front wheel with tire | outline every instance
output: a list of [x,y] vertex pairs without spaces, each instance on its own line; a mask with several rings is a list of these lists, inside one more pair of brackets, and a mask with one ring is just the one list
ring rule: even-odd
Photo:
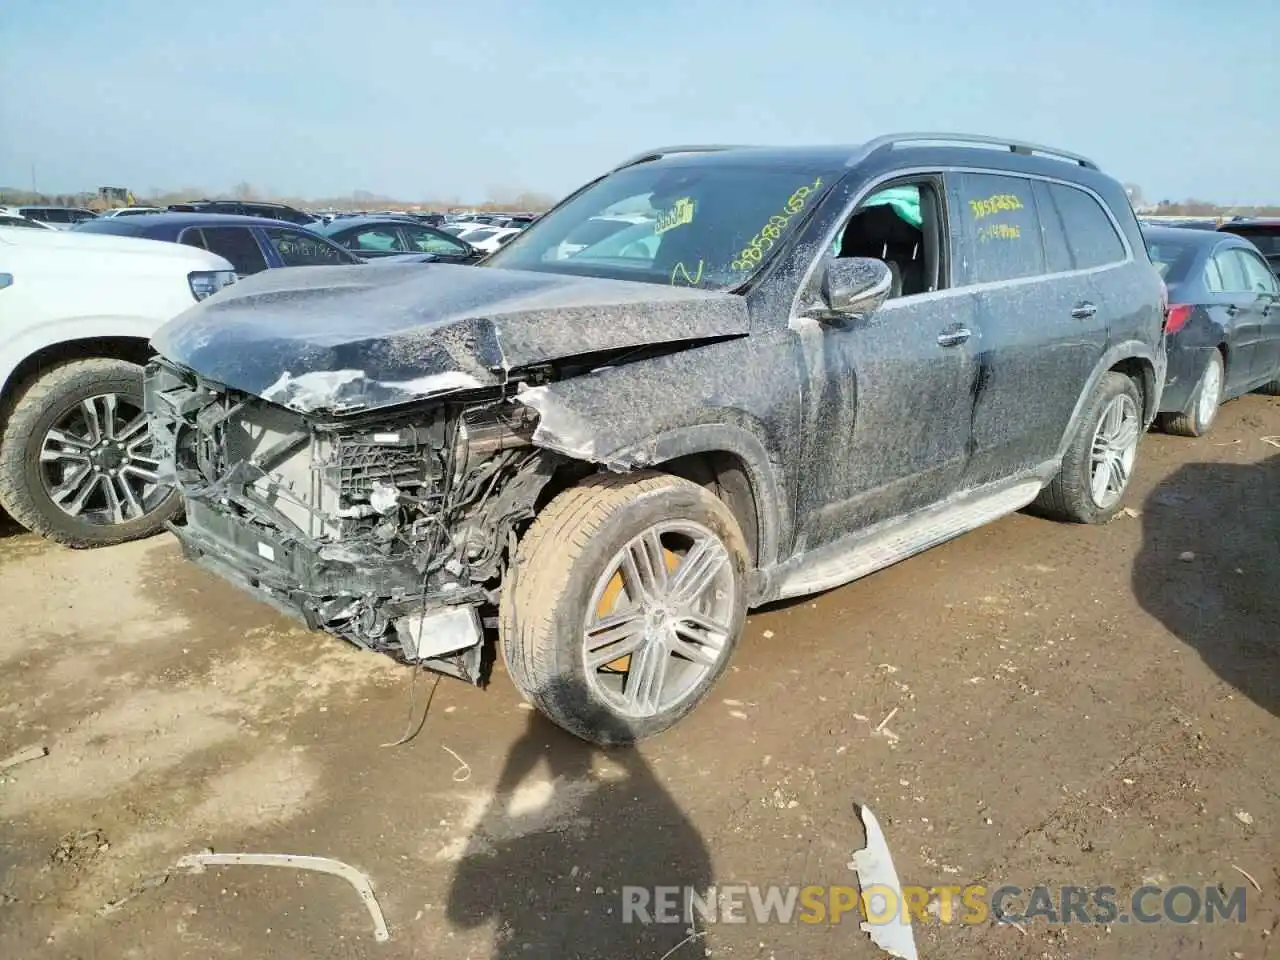
[[1225,377],[1225,370],[1222,355],[1216,348],[1211,353],[1192,397],[1189,412],[1163,415],[1159,424],[1166,433],[1188,437],[1201,437],[1207,433],[1215,419],[1222,400]]
[[501,642],[510,676],[523,695],[559,726],[584,739],[604,745],[630,743],[668,729],[702,700],[725,668],[742,631],[745,618],[748,553],[744,537],[731,511],[711,493],[686,479],[648,471],[630,475],[599,474],[553,498],[526,534],[508,571],[501,600]]
[[159,483],[146,416],[143,411],[143,369],[136,364],[111,358],[91,358],[67,362],[45,371],[28,383],[13,399],[0,436],[0,505],[22,526],[49,539],[74,547],[95,547],[119,543],[155,533],[180,509],[179,493]]
[[1103,376],[1088,401],[1076,434],[1064,455],[1060,472],[1041,493],[1035,504],[1044,512],[1059,519],[1082,523],[1106,523],[1117,514],[1131,478],[1143,429],[1143,397],[1132,378],[1112,370]]

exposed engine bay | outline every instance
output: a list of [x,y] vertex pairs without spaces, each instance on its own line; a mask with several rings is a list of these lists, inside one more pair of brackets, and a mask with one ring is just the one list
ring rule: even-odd
[[345,416],[306,416],[248,394],[214,384],[168,361],[157,360],[147,370],[146,401],[163,473],[185,492],[186,520],[170,525],[189,557],[285,612],[361,646],[479,684],[484,670],[480,607],[495,603],[497,583],[517,524],[533,516],[537,498],[557,465],[556,455],[531,444],[537,414],[493,390],[490,395]]

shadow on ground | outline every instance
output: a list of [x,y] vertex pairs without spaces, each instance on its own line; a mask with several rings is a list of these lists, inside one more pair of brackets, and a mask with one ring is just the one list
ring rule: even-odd
[[1280,459],[1280,454],[1256,464],[1206,463],[1184,465],[1162,482],[1145,501],[1143,516],[1144,543],[1133,569],[1133,588],[1142,607],[1182,641],[1190,646],[1217,675],[1262,707],[1280,716]]
[[[662,957],[690,936],[685,923],[623,923],[623,887],[691,887],[704,892],[711,883],[711,861],[703,840],[635,748],[613,748],[605,752],[559,730],[534,711],[524,733],[509,751],[490,809],[472,835],[453,879],[448,904],[449,920],[468,930],[489,923],[496,924],[494,959],[555,957]],[[555,813],[555,795],[569,794],[575,807],[572,819],[547,829],[493,831],[493,823],[513,824]],[[529,789],[541,764],[546,764],[550,782],[535,778],[547,791]],[[602,778],[596,768],[603,756],[612,772]],[[697,939],[691,946],[700,957],[704,948]]]

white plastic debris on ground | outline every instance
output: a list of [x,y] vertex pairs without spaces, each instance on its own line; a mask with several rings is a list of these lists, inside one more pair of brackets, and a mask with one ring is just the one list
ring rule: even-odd
[[[871,810],[865,806],[859,806],[858,810],[864,825],[867,840],[866,847],[853,853],[850,867],[856,871],[863,896],[872,898],[870,915],[883,917],[886,912],[885,907],[894,908],[892,919],[874,924],[863,921],[859,927],[871,936],[872,941],[889,955],[900,960],[918,960],[912,925],[901,921],[910,917],[905,914],[898,916],[898,910],[905,910],[903,892],[883,831]],[[878,894],[877,889],[891,891],[894,899],[892,904],[886,904],[877,910],[874,901]]]

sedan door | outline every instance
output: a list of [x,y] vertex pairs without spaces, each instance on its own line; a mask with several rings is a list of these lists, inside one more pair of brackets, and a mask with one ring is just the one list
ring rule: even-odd
[[1250,291],[1243,259],[1237,255],[1238,247],[1224,243],[1215,249],[1206,266],[1205,283],[1207,290],[1205,306],[1213,320],[1225,330],[1228,359],[1224,392],[1228,397],[1246,392],[1252,380],[1255,363],[1262,364],[1258,360],[1264,317],[1256,294]]
[[1250,367],[1250,376],[1253,381],[1265,381],[1280,376],[1280,302],[1280,285],[1266,262],[1252,250],[1240,247],[1231,252],[1241,261],[1245,277],[1245,282],[1254,298],[1249,310],[1258,319],[1258,340]]

